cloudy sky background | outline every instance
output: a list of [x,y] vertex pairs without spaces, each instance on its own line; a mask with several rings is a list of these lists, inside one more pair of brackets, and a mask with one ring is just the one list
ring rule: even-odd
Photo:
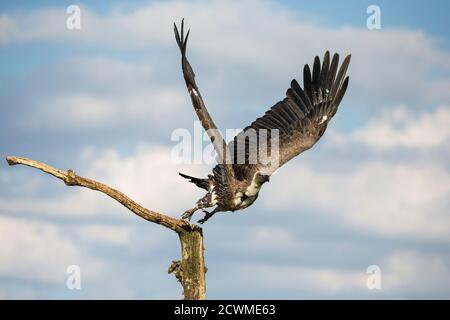
[[[245,211],[217,215],[205,225],[207,298],[450,298],[450,50],[448,13],[450,5],[443,1],[348,1],[344,4],[330,1],[252,1],[181,1],[159,2],[82,1],[81,6],[81,30],[71,32],[66,27],[68,1],[0,1],[0,155],[26,156],[97,179],[121,190],[145,206],[178,217],[203,193],[176,175],[178,171],[205,176],[212,166],[176,163],[171,156],[171,133],[179,127],[193,131],[195,116],[182,79],[179,53],[173,37],[172,23],[184,17],[191,30],[188,54],[208,109],[221,129],[244,127],[282,97],[292,78],[301,79],[301,68],[326,50],[352,55],[349,89],[339,110],[321,141],[311,150],[287,164],[265,185],[257,202]],[[181,298],[181,287],[167,271],[170,262],[180,256],[176,234],[138,218],[102,194],[78,188],[67,188],[57,179],[25,167],[12,167],[0,162],[0,298]],[[82,291],[66,289],[66,267],[75,264],[82,268]],[[367,7],[374,3],[381,7],[382,30],[371,31],[366,28]],[[382,273],[382,290],[366,289],[366,267],[378,264]]]

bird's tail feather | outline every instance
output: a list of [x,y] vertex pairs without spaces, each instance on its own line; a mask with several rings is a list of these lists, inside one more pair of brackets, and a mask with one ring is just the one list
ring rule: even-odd
[[176,24],[174,22],[174,31],[176,39],[176,41],[178,45],[183,57],[185,56],[186,52],[187,41],[189,36],[190,30],[187,31],[186,36],[184,33],[184,19],[183,17],[181,24],[181,32],[179,32]]
[[207,179],[196,178],[191,176],[186,175],[182,173],[179,173],[180,176],[188,180],[193,183],[200,188],[207,190],[209,190],[209,180]]

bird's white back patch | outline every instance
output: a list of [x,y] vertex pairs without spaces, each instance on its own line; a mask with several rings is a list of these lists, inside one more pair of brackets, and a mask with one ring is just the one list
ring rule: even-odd
[[327,114],[326,116],[325,114],[320,121],[319,124],[321,124],[325,122],[328,118]]
[[251,184],[248,186],[246,192],[245,190],[245,195],[249,197],[257,195],[259,191],[261,186],[256,183],[256,173],[253,177]]
[[237,206],[241,204],[242,202],[242,201],[241,197],[243,196],[242,192],[237,192],[235,195],[234,199],[233,201],[235,206]]
[[197,98],[198,96],[198,92],[193,88],[192,88],[189,93],[192,94],[193,93]]
[[214,190],[213,192],[212,190],[211,197],[211,201],[212,205],[216,205],[218,201],[217,200],[217,195]]

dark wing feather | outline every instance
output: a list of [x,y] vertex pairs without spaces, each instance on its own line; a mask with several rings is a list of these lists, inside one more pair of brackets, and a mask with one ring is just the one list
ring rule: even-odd
[[225,169],[223,164],[217,164],[213,169],[213,174],[208,176],[209,180],[212,181],[213,186],[213,190],[212,190],[217,197],[218,205],[224,207],[228,207],[232,205],[231,201],[232,201],[234,197],[227,179]]
[[[348,79],[345,75],[350,61],[350,54],[345,58],[338,72],[339,54],[334,54],[330,64],[330,55],[327,50],[321,65],[319,57],[315,56],[312,75],[309,66],[305,65],[303,74],[304,88],[303,90],[296,80],[292,80],[290,88],[287,90],[285,99],[276,103],[272,108],[237,135],[228,147],[233,155],[233,167],[236,177],[241,180],[251,178],[256,171],[262,171],[269,174],[300,153],[310,148],[318,141],[325,131],[328,123],[335,114],[348,86]],[[258,153],[258,149],[261,145],[265,146],[271,155],[276,157],[276,165],[262,162]],[[275,131],[270,132],[270,129],[279,129],[278,153],[268,138],[275,136]],[[262,129],[267,129],[263,138]],[[256,139],[251,138],[256,135]]]

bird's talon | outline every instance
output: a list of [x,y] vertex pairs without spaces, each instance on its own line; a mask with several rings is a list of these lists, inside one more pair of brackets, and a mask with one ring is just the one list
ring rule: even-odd
[[198,223],[202,224],[206,222],[211,216],[211,213],[206,210],[202,209],[202,212],[206,214],[205,215],[204,218],[201,219],[197,221]]

